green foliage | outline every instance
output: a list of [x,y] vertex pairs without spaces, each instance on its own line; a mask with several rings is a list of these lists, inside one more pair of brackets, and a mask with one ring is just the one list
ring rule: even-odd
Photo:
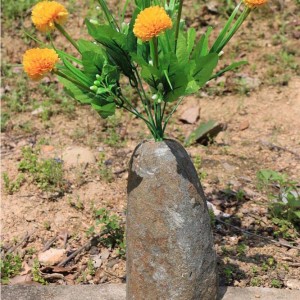
[[102,244],[106,247],[117,248],[118,252],[120,256],[124,256],[126,252],[125,239],[125,229],[124,225],[121,221],[120,217],[114,214],[111,214],[107,209],[103,208],[96,211],[95,214],[96,220],[96,224],[89,229],[88,234],[93,235],[96,231],[96,227],[100,227],[100,234],[103,233],[99,241]]
[[94,266],[93,262],[90,258],[87,262],[87,266],[86,268],[80,275],[76,281],[78,283],[86,283],[88,281],[87,278],[88,275],[93,276],[95,275],[96,271],[95,267]]
[[244,244],[242,243],[237,245],[237,249],[238,255],[245,255],[247,250],[247,246]]
[[3,175],[4,186],[6,191],[8,194],[12,194],[18,191],[20,188],[25,179],[23,174],[18,174],[17,178],[15,180],[11,180],[9,177],[7,172],[4,172]]
[[[257,176],[259,187],[265,189],[268,193],[269,197],[272,201],[269,207],[272,216],[274,221],[279,225],[284,225],[285,228],[292,224],[299,227],[300,223],[300,196],[299,192],[297,188],[296,182],[290,180],[286,174],[281,174],[275,171],[269,170],[262,170],[258,172]],[[279,193],[274,192],[277,186],[279,189]],[[279,222],[278,220],[288,221],[286,222]],[[279,226],[282,228],[283,226]]]
[[289,221],[284,219],[278,218],[272,218],[272,221],[276,228],[274,232],[274,236],[277,237],[282,237],[288,240],[293,240],[299,236],[299,234],[295,228],[295,226]]
[[63,178],[64,173],[63,172],[62,162],[54,159],[39,159],[39,149],[34,149],[30,147],[26,147],[22,149],[23,158],[19,164],[19,170],[30,175],[33,181],[38,187],[44,191],[49,191],[51,192],[56,191],[63,192],[65,187],[65,182]]
[[32,280],[41,284],[46,285],[48,284],[46,280],[42,277],[42,274],[39,268],[40,268],[40,265],[38,259],[34,259],[33,262],[33,264],[31,272],[32,276]]
[[2,112],[1,113],[1,132],[5,132],[7,127],[7,123],[8,123],[10,119],[10,115],[8,113]]
[[19,274],[22,268],[22,261],[19,255],[9,254],[7,254],[7,255],[0,259],[1,277],[1,283],[4,284],[8,284],[9,282],[9,278],[13,277]]
[[12,1],[8,0],[10,1],[2,1],[2,11],[4,19],[11,21],[18,19],[23,17],[27,10],[31,8],[33,4],[34,4],[38,1],[36,0],[26,0]]
[[211,209],[208,210],[210,218],[210,223],[212,228],[215,228],[216,224],[216,217],[213,210]]
[[119,115],[117,113],[116,115],[109,117],[107,120],[105,131],[105,137],[101,137],[101,141],[102,141],[107,145],[114,148],[119,148],[124,146],[125,141],[121,139],[120,133],[119,132],[122,125],[121,119]]
[[[155,140],[162,140],[169,120],[177,108],[184,96],[197,92],[210,80],[218,77],[240,66],[246,62],[235,62],[214,74],[215,69],[220,59],[220,53],[233,36],[250,13],[250,9],[245,6],[240,10],[241,3],[234,8],[232,1],[227,1],[228,11],[232,12],[224,27],[211,47],[209,40],[213,29],[209,25],[205,33],[197,40],[196,30],[192,28],[186,29],[184,22],[180,21],[182,2],[176,0],[164,1],[136,0],[132,18],[129,24],[124,22],[125,14],[130,2],[126,0],[118,18],[114,17],[104,0],[98,0],[102,12],[107,24],[99,24],[97,20],[86,20],[87,29],[94,42],[82,40],[75,42],[68,36],[62,27],[58,28],[76,48],[81,55],[80,59],[57,49],[63,64],[59,66],[56,72],[68,93],[80,103],[90,105],[104,118],[114,115],[117,108],[123,108],[145,121]],[[168,15],[172,18],[173,27],[148,42],[141,41],[134,35],[133,30],[137,15],[151,5],[159,5],[165,8]],[[134,89],[143,107],[142,109],[124,95],[129,84]],[[166,109],[166,105],[173,105],[171,110]],[[148,84],[149,88],[145,89],[143,81]]]
[[233,268],[230,266],[225,266],[223,270],[223,272],[225,276],[226,282],[228,285],[231,284],[231,283],[233,279],[234,271],[233,273]]
[[205,171],[201,170],[202,166],[202,160],[200,156],[201,155],[196,155],[193,160],[196,171],[200,180],[204,180],[207,176],[207,173]]
[[271,287],[276,288],[280,288],[284,285],[283,284],[280,280],[276,279],[272,279],[271,283]]
[[252,277],[254,278],[251,278],[250,282],[250,286],[254,287],[258,287],[261,286],[261,278],[257,277]]
[[114,179],[112,171],[110,166],[109,166],[104,162],[106,162],[105,155],[104,153],[101,153],[99,157],[99,164],[98,162],[99,168],[99,172],[101,179],[105,180],[106,182],[111,183],[113,180]]

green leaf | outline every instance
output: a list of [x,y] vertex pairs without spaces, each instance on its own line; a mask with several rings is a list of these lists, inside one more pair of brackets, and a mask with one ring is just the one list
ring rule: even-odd
[[82,61],[67,53],[58,49],[55,49],[55,50],[58,54],[60,58],[67,59],[76,63],[80,65],[82,65]]
[[103,66],[106,58],[104,54],[100,54],[95,52],[87,51],[86,52],[82,52],[82,60],[84,69],[84,73],[90,78],[93,80],[95,80],[96,73],[100,75],[102,72]]
[[185,94],[186,89],[190,80],[190,64],[183,64],[179,63],[177,58],[174,54],[170,55],[167,59],[166,57],[164,61],[161,65],[161,69],[164,70],[160,75],[160,79],[159,81],[163,84],[164,88],[164,93],[163,97],[165,102],[170,102],[174,101],[178,99]]
[[58,76],[59,81],[63,84],[66,92],[73,98],[83,104],[89,104],[94,100],[95,94],[86,90],[80,88],[73,83],[66,79],[62,77]]
[[247,61],[239,61],[241,62],[237,62],[230,65],[218,72],[210,78],[210,80],[221,76],[225,73],[229,71],[233,70],[239,67],[248,63]]
[[118,66],[127,77],[132,78],[134,76],[130,58],[127,47],[127,41],[125,35],[113,29],[109,26],[105,25],[100,25],[92,24],[90,21],[86,20],[86,24],[88,29],[89,34],[98,42],[105,47],[106,51],[108,54],[112,62]]
[[295,211],[293,212],[296,217],[300,220],[300,211]]
[[137,37],[134,35],[133,30],[133,29],[137,15],[138,15],[139,11],[140,10],[136,9],[133,14],[132,17],[131,22],[130,20],[129,28],[127,36],[127,40],[126,47],[127,48],[129,52],[133,52],[136,53],[137,49]]
[[187,47],[187,41],[183,33],[180,32],[178,37],[177,44],[176,54],[178,61],[179,64],[187,64],[189,60],[189,53]]
[[67,59],[61,58],[66,68],[70,73],[75,80],[80,82],[80,83],[88,88],[91,86],[91,81],[82,71],[78,69],[70,63]]
[[187,33],[187,49],[188,55],[190,55],[193,49],[195,41],[196,35],[196,30],[193,28],[189,28],[188,32]]
[[225,37],[226,33],[227,33],[236,15],[239,10],[240,6],[242,2],[240,2],[240,3],[234,10],[223,28],[220,33],[218,37],[212,47],[210,51],[210,53],[217,53],[217,50],[220,46],[222,42]]
[[95,44],[94,42],[82,39],[79,39],[77,42],[79,48],[81,53],[84,52],[95,52],[101,54],[105,53],[99,44]]
[[95,102],[96,103],[92,103],[92,107],[97,111],[102,118],[106,118],[110,116],[114,115],[116,107],[115,103],[114,102],[103,105],[99,105]]
[[195,70],[193,74],[193,77],[197,83],[199,87],[200,88],[209,81],[210,78],[214,69],[217,65],[219,57],[216,53],[212,53],[205,56],[200,56],[196,61],[196,65]]

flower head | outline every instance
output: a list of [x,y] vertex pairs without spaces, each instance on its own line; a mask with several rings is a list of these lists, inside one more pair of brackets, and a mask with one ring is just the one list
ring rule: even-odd
[[32,12],[32,16],[31,18],[33,23],[39,31],[43,32],[47,32],[51,31],[55,29],[55,23],[62,25],[62,24],[66,22],[68,16],[68,12],[64,6],[59,3],[55,1],[43,1],[38,3],[33,7]]
[[157,37],[160,33],[165,31],[166,29],[170,29],[172,26],[172,21],[171,19],[163,8],[158,6],[153,6],[145,9],[138,15],[135,22],[133,31],[135,35],[139,38],[144,41],[150,41],[153,37]]
[[269,1],[267,0],[243,0],[247,7],[248,6],[250,8],[254,8],[265,4],[265,3]]
[[36,80],[43,78],[46,74],[54,69],[56,63],[58,62],[59,58],[57,53],[52,49],[44,48],[46,49],[35,48],[33,49],[27,50],[23,56],[23,66],[24,70],[28,75],[31,79]]

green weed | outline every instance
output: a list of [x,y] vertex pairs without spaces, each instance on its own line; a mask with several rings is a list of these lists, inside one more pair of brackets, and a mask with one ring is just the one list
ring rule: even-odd
[[[269,208],[272,217],[273,223],[277,225],[281,228],[278,234],[282,233],[290,228],[294,226],[299,227],[300,225],[300,196],[299,192],[297,188],[296,182],[290,180],[286,174],[281,174],[277,172],[270,170],[262,170],[257,173],[258,185],[259,189],[265,189],[271,201]],[[280,193],[275,193],[276,187],[278,187]]]
[[272,279],[271,283],[271,287],[276,288],[281,288],[283,284],[282,283],[280,280],[276,279]]
[[95,215],[96,219],[95,225],[90,228],[87,233],[91,236],[97,232],[97,227],[100,228],[100,232],[102,235],[99,241],[101,244],[108,248],[116,248],[120,256],[124,256],[126,252],[125,239],[125,228],[121,221],[120,217],[114,214],[111,214],[107,209],[103,208],[96,211]]
[[37,1],[38,0],[21,0],[17,1],[2,1],[2,11],[3,17],[6,22],[5,23],[7,26],[13,23],[14,20],[19,19],[23,19],[26,13]]
[[10,119],[10,114],[5,112],[1,112],[1,132],[5,132],[7,128],[8,123]]
[[237,251],[238,255],[246,255],[247,247],[245,244],[241,243],[242,244],[238,244],[237,247]]
[[7,172],[4,172],[3,175],[4,187],[6,191],[8,194],[12,194],[18,191],[25,180],[24,175],[22,174],[18,174],[17,178],[15,180],[11,180],[9,177]]
[[226,282],[228,285],[231,284],[232,280],[233,282],[233,271],[232,267],[228,266],[229,267],[224,267],[224,271],[223,271],[225,276]]
[[119,148],[123,147],[125,142],[122,139],[119,132],[121,124],[120,119],[121,116],[115,116],[117,115],[107,118],[106,128],[105,130],[106,136],[103,140],[104,143],[109,146],[115,148]]
[[261,279],[258,277],[254,277],[252,278],[251,278],[250,282],[250,286],[255,287],[259,287],[261,284]]
[[9,254],[8,254],[2,259],[3,258],[0,259],[1,277],[1,283],[4,284],[8,284],[9,282],[9,278],[11,278],[19,274],[22,268],[22,261],[19,255]]
[[198,176],[200,180],[205,180],[207,178],[208,174],[203,170],[202,169],[202,160],[200,156],[201,155],[196,155],[194,159],[193,160],[195,168],[197,172]]
[[111,183],[114,179],[114,178],[111,167],[110,166],[106,164],[105,154],[104,153],[100,153],[98,165],[99,167],[99,172],[101,179],[105,180],[106,182]]
[[49,191],[51,192],[56,191],[63,192],[65,189],[65,182],[63,176],[64,176],[62,164],[61,162],[54,159],[48,159],[40,160],[38,157],[39,153],[39,149],[35,149],[28,147],[22,149],[23,158],[19,164],[19,170],[23,172],[31,175],[33,181],[38,187],[44,191]]
[[40,269],[39,270],[40,266],[38,259],[34,259],[32,269],[31,271],[32,275],[32,280],[35,282],[41,283],[41,284],[45,285],[49,284],[47,282],[42,276]]

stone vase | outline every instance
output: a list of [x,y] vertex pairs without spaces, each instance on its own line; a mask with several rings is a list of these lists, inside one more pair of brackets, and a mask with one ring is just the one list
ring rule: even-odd
[[185,149],[177,142],[173,140],[165,140],[161,142],[145,141],[137,146],[130,160],[128,185],[127,230],[126,238],[127,250],[127,300],[212,300],[217,298],[218,283],[216,265],[216,254],[214,250],[213,239],[206,199],[195,169],[191,160]]

